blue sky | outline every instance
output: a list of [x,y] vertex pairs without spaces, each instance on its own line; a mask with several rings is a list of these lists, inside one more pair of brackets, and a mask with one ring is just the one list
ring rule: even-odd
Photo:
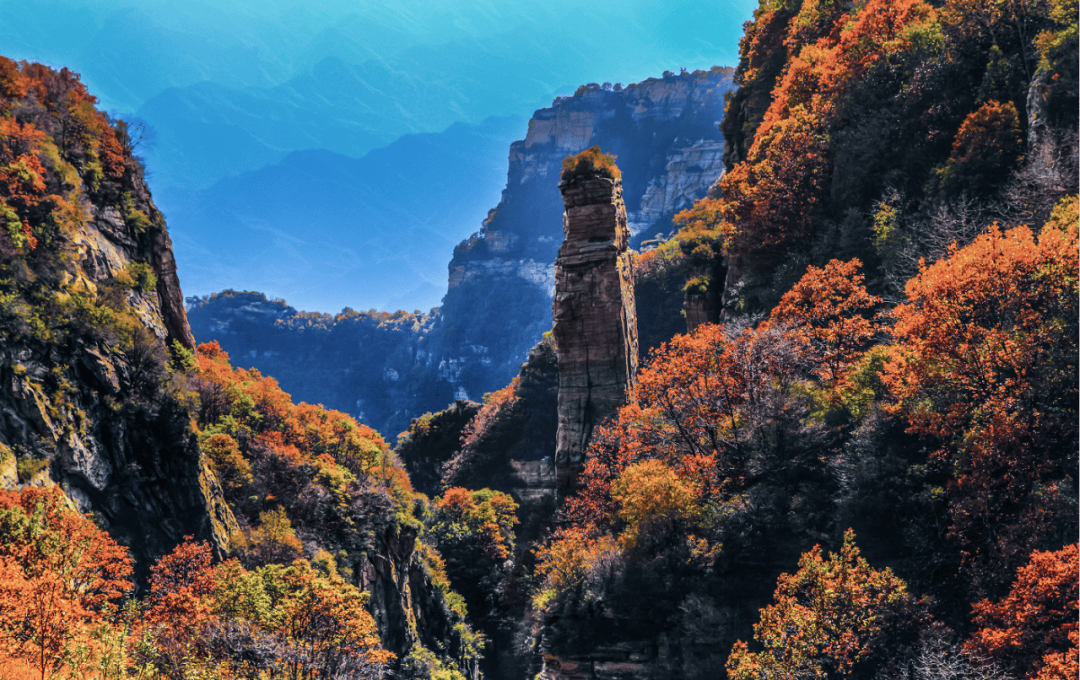
[[[475,206],[496,201],[506,166],[506,143],[522,136],[530,113],[587,82],[634,82],[672,71],[736,64],[738,39],[757,2],[552,0],[548,2],[403,0],[387,2],[206,0],[0,0],[0,55],[77,70],[106,111],[143,120],[156,132],[153,144],[144,150],[153,193],[170,224],[185,294],[204,294],[228,287],[259,289],[307,310],[338,311],[345,301],[360,310],[392,303],[423,308],[436,304],[445,286],[445,264],[455,243],[477,229],[487,210]],[[215,248],[204,247],[212,237],[189,209],[223,185],[244,187],[243,178],[297,158],[292,152],[321,149],[355,160],[406,135],[441,133],[456,122],[480,126],[487,137],[486,156],[469,159],[502,171],[481,173],[485,178],[469,208],[444,227],[442,269],[426,267],[410,275],[419,278],[414,302],[405,290],[391,298],[364,285],[345,295],[340,280],[321,288],[310,274],[288,277],[285,271],[299,271],[289,237],[252,245],[254,269],[213,261]],[[343,225],[343,240],[366,229],[360,215],[355,224]],[[490,116],[510,117],[497,125],[483,127]],[[306,226],[297,224],[293,239],[301,238]]]

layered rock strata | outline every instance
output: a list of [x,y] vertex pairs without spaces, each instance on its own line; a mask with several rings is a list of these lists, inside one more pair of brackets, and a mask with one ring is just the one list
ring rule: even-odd
[[569,488],[583,464],[585,451],[595,426],[614,414],[625,401],[626,391],[632,385],[637,366],[638,344],[631,257],[627,249],[629,234],[621,180],[593,177],[564,181],[559,185],[566,211],[563,222],[565,238],[555,263],[556,288],[553,305],[554,328],[559,368],[558,425],[555,466],[558,484],[561,489]]

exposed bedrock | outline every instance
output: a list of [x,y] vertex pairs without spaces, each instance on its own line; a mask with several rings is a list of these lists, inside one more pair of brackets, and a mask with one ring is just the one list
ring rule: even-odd
[[638,343],[631,256],[626,252],[629,235],[621,181],[600,177],[570,179],[559,184],[565,207],[563,225],[565,239],[556,259],[553,312],[559,371],[558,428],[555,466],[559,489],[570,489],[584,462],[584,454],[595,426],[614,414],[623,403],[637,369]]

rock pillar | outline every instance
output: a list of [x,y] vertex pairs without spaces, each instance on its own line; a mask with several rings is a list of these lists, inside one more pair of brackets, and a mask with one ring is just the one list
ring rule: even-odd
[[627,390],[633,383],[637,367],[638,344],[631,257],[627,250],[629,234],[620,180],[590,176],[566,180],[559,184],[565,208],[563,227],[565,239],[556,259],[553,311],[559,375],[556,463],[557,485],[564,490],[572,487],[584,462],[584,455],[594,427],[615,413],[625,402]]

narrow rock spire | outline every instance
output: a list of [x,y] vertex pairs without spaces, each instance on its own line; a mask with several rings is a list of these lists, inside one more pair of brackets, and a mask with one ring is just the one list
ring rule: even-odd
[[637,368],[638,344],[631,255],[626,249],[629,236],[621,182],[615,170],[615,179],[592,174],[576,175],[559,183],[565,208],[563,223],[565,239],[556,259],[553,311],[559,374],[557,447],[555,464],[558,484],[563,491],[572,488],[583,465],[585,452],[595,426],[614,414],[625,403],[627,390],[632,386]]

